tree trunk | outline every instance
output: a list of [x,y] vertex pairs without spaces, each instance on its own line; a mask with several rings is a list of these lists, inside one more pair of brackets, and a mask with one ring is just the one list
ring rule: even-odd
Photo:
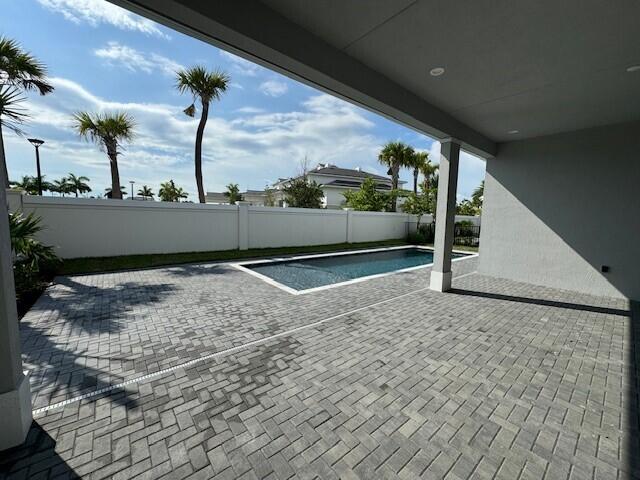
[[392,180],[392,197],[393,195],[391,206],[391,212],[397,212],[397,192],[399,177],[399,171],[400,165],[395,163],[391,166]]
[[0,123],[0,163],[2,163],[1,167],[4,171],[4,181],[5,183],[4,188],[9,188],[9,181],[8,172],[4,147],[2,127]]
[[417,194],[418,186],[418,182],[419,170],[416,168],[415,168],[413,173],[414,179],[413,186],[414,194]]
[[199,201],[201,204],[206,202],[203,184],[202,169],[202,143],[204,130],[207,122],[208,116],[209,103],[205,101],[202,101],[202,112],[196,135],[195,150],[195,172]]
[[108,155],[110,160],[111,174],[112,184],[111,199],[122,199],[122,195],[117,161],[117,144],[114,142],[109,142],[106,146]]

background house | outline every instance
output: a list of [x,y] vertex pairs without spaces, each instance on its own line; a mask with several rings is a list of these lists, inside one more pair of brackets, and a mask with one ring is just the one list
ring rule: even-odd
[[[342,209],[345,205],[345,198],[343,193],[349,190],[358,190],[366,178],[374,178],[378,190],[387,192],[391,190],[392,183],[390,178],[364,171],[359,168],[353,169],[347,169],[324,163],[320,163],[314,168],[306,173],[309,182],[315,182],[320,185],[324,193],[323,206],[330,209]],[[287,207],[283,189],[294,180],[302,177],[300,176],[280,179],[272,185],[272,195],[274,206]],[[258,190],[249,190],[242,192],[243,200],[255,206],[265,206],[267,202],[267,192]],[[207,192],[206,199],[207,203],[228,204],[230,199],[222,192]],[[399,181],[400,187],[407,182]]]

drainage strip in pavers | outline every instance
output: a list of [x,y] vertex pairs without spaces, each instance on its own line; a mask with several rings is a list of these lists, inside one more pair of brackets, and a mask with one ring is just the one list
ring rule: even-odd
[[[231,354],[250,347],[263,344],[275,339],[291,335],[299,331],[314,327],[333,320],[357,313],[361,311],[421,292],[429,290],[429,286],[394,297],[377,302],[345,312],[314,322],[291,329],[286,331],[210,354],[164,369],[112,385],[75,397],[60,402],[36,409],[32,411],[35,416],[56,409],[61,408],[67,405],[104,394],[112,391],[121,389],[129,385],[139,383],[153,378],[160,377],[168,373],[204,362],[211,359]],[[458,279],[477,273],[471,272],[454,278]]]

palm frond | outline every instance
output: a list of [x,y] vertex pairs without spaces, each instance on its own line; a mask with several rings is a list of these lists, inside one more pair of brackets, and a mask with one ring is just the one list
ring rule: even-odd
[[104,113],[97,113],[93,114],[86,112],[78,112],[73,115],[73,126],[80,136],[86,139],[99,143],[104,143],[108,140],[113,140],[117,143],[124,141],[131,141],[135,135],[135,121],[131,116],[124,112]]
[[24,133],[20,127],[28,118],[29,116],[24,108],[20,107],[20,105],[25,99],[16,87],[4,87],[0,88],[0,125],[7,128],[15,133],[22,136]]
[[0,37],[0,72],[2,73],[3,83],[10,86],[19,87],[25,90],[36,90],[42,95],[49,93],[55,88],[52,85],[46,82],[47,70],[45,65],[34,57],[29,53],[24,51],[16,41],[5,37]]
[[218,69],[211,71],[202,66],[194,66],[177,72],[176,73],[176,88],[181,93],[191,93],[194,98],[199,98],[204,102],[208,102],[212,100],[219,99],[222,93],[226,91],[230,82],[230,76],[226,73]]

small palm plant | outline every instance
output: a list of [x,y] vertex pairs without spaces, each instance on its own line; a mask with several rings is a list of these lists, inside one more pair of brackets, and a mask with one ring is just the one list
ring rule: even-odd
[[75,194],[76,198],[81,194],[87,193],[92,191],[87,182],[91,181],[88,177],[84,176],[77,176],[69,172],[69,176],[66,178],[69,192]]
[[180,187],[177,187],[172,179],[167,182],[161,183],[158,195],[161,201],[168,202],[178,202],[182,199],[188,198],[188,194]]
[[20,311],[29,297],[37,298],[43,286],[45,279],[54,273],[60,262],[59,258],[55,255],[53,247],[44,245],[35,237],[43,229],[40,218],[31,213],[25,216],[19,213],[9,214],[9,227],[11,246],[13,257],[13,265],[15,284],[19,309]]
[[144,186],[138,190],[137,194],[141,196],[144,200],[147,200],[148,198],[153,199],[154,195],[154,194],[151,188],[146,185],[142,185]]
[[235,205],[237,201],[242,201],[243,197],[240,193],[238,184],[233,184],[231,183],[227,185],[227,190],[224,194],[229,200],[229,204]]
[[112,198],[123,199],[122,194],[118,166],[118,160],[119,148],[124,141],[130,142],[134,136],[135,123],[132,117],[125,113],[99,114],[101,113],[92,114],[85,112],[79,112],[74,115],[74,127],[81,137],[94,142],[106,150],[110,163],[112,187],[111,185]]
[[192,104],[184,110],[185,114],[191,117],[195,116],[196,109],[195,102],[199,98],[201,106],[201,114],[199,123],[196,134],[195,149],[195,172],[199,203],[205,203],[205,193],[203,184],[202,169],[202,142],[204,131],[208,117],[209,107],[212,100],[218,100],[227,89],[231,78],[224,72],[217,70],[210,72],[205,67],[199,66],[195,66],[188,69],[177,72],[177,80],[176,87],[180,93],[191,93],[193,100]]

